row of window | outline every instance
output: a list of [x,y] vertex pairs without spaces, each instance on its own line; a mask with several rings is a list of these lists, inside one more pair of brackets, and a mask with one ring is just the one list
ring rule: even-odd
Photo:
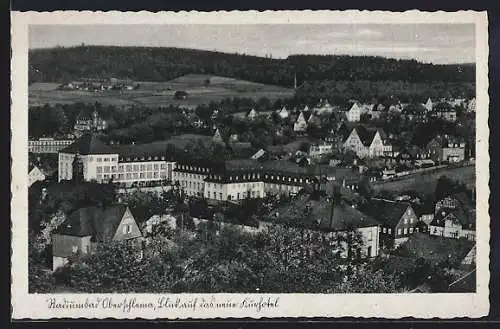
[[96,169],[97,173],[99,173],[106,172],[104,173],[112,172],[116,172],[118,168],[118,172],[135,172],[148,170],[149,171],[153,170],[157,171],[161,168],[163,170],[167,167],[166,164],[142,164],[140,165],[123,165],[115,166],[97,166]]
[[[255,198],[263,197],[259,191],[248,191],[250,192],[242,193],[239,192],[234,195],[234,199],[232,194],[227,195],[227,200],[242,200],[248,197]],[[210,198],[217,200],[223,200],[223,194],[219,192],[220,193],[214,192],[206,192],[207,197]]]
[[145,173],[130,173],[122,174],[124,173],[116,174],[104,174],[98,173],[95,177],[99,180],[105,179],[116,178],[120,180],[124,180],[124,179],[128,180],[133,179],[135,180],[140,179],[151,179],[166,178],[166,173],[162,172],[160,174],[157,172],[149,172]]
[[[417,232],[420,230],[417,228],[409,228],[399,229],[401,228],[397,229],[397,234],[398,236],[404,234],[402,235],[412,234],[414,231]],[[382,229],[382,233],[392,234],[392,229],[390,228],[383,227]]]

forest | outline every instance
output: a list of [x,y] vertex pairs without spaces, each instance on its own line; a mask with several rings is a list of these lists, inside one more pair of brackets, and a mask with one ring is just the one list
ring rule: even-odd
[[443,65],[426,64],[411,60],[398,60],[379,57],[336,55],[294,55],[284,59],[276,59],[245,55],[188,49],[152,47],[82,46],[67,48],[38,49],[29,51],[29,82],[66,82],[83,78],[110,78],[131,79],[137,81],[167,81],[189,73],[211,74],[263,83],[290,87],[294,85],[295,75],[299,86],[306,81],[356,81],[360,80],[373,81],[406,81],[414,83],[424,83],[436,81],[459,83],[464,82],[475,82],[475,64]]

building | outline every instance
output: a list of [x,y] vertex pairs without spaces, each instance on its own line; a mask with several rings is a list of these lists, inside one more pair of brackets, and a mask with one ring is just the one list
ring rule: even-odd
[[33,184],[38,181],[44,181],[46,178],[46,176],[38,166],[34,166],[30,165],[28,169],[28,187],[29,187]]
[[346,117],[348,122],[359,122],[361,117],[362,112],[363,114],[363,109],[360,107],[358,103],[354,103],[348,111],[346,111]]
[[328,99],[321,99],[318,104],[314,109],[313,112],[317,114],[317,115],[330,114],[332,113],[334,108],[333,107],[329,102]]
[[319,144],[311,145],[309,149],[309,156],[312,158],[319,158],[325,155],[333,153],[333,145],[329,143],[323,143]]
[[476,99],[475,97],[471,99],[467,104],[467,110],[470,112],[475,112],[476,110]]
[[305,188],[311,188],[313,189],[318,187],[319,181],[315,176],[314,172],[300,166],[291,162],[279,160],[274,160],[263,163],[263,173],[262,177],[264,182],[264,191],[266,195],[287,194],[292,195],[296,194],[301,190]]
[[425,104],[421,104],[426,108],[427,112],[431,112],[433,109],[433,104],[431,99],[429,97],[427,101]]
[[79,115],[74,126],[75,134],[78,137],[87,132],[92,131],[97,132],[105,130],[108,126],[108,122],[100,117],[97,111],[93,111],[90,116],[83,114],[83,112]]
[[371,216],[381,224],[380,240],[382,245],[390,248],[398,245],[406,241],[411,234],[419,231],[418,224],[418,218],[410,203],[400,202],[389,200],[372,198],[366,205],[363,205],[360,209],[361,211]]
[[282,109],[278,111],[278,114],[281,119],[286,119],[288,118],[290,114],[288,110],[287,111],[286,106],[282,106],[284,107]]
[[91,253],[98,243],[107,243],[114,241],[136,240],[142,236],[141,232],[132,214],[126,205],[114,205],[107,207],[101,207],[95,206],[78,209],[69,215],[67,219],[55,229],[52,235],[53,271],[55,271],[80,255]]
[[459,192],[461,193],[457,193],[447,196],[442,199],[437,201],[434,209],[434,213],[438,213],[441,208],[446,208],[453,209],[462,208],[468,210],[476,209],[472,201],[464,192]]
[[131,186],[138,183],[159,183],[172,180],[172,174],[175,164],[166,153],[166,147],[163,145],[156,146],[151,144],[143,145],[126,145],[113,148],[105,144],[94,134],[86,134],[76,142],[59,152],[58,157],[58,180],[69,180],[73,179],[73,162],[77,154],[83,164],[83,180],[88,181],[107,182],[111,180],[116,183],[124,184],[126,186]]
[[444,120],[450,122],[456,122],[457,118],[457,115],[456,110],[452,109],[441,109],[434,112],[433,111],[433,116]]
[[258,114],[255,109],[251,109],[248,113],[247,115],[247,119],[251,121],[256,120],[258,118]]
[[36,140],[28,140],[28,152],[33,153],[58,153],[58,151],[70,145],[75,142],[74,138],[63,139],[45,138],[40,138]]
[[[322,197],[317,200],[312,198],[308,195],[301,195],[294,200],[293,206],[287,205],[277,209],[275,216],[277,221],[307,229],[313,236],[315,231],[328,238],[333,242],[338,240],[339,244],[331,243],[332,249],[339,248],[343,249],[339,250],[341,257],[348,257],[350,253],[352,257],[359,258],[376,257],[379,253],[379,232],[380,224],[372,217],[356,209],[350,205],[338,195],[334,197]],[[350,240],[354,240],[351,247],[348,246]]]
[[302,133],[306,132],[308,127],[308,123],[305,118],[304,112],[300,112],[300,113],[296,120],[294,124],[294,131],[298,133]]
[[436,162],[460,162],[465,160],[465,153],[466,143],[462,140],[456,137],[448,135],[438,135],[427,144],[426,149],[426,156],[432,160]]
[[471,241],[475,241],[475,228],[476,224],[475,219],[475,212],[469,212],[464,209],[460,208],[453,209],[449,208],[441,208],[435,215],[429,227],[429,234],[432,235],[455,239],[464,238]]
[[262,165],[255,160],[229,160],[220,165],[213,167],[211,171],[204,180],[204,189],[203,194],[205,198],[222,201],[238,201],[249,198],[260,198],[264,197],[264,182],[262,178]]
[[357,156],[361,158],[370,157],[380,157],[392,150],[392,146],[385,138],[384,132],[380,129],[370,129],[360,125],[353,129],[343,144],[344,150],[350,150],[355,152]]
[[173,183],[185,192],[189,196],[205,196],[205,180],[218,164],[210,161],[193,160],[183,159],[176,162],[175,168],[173,171]]

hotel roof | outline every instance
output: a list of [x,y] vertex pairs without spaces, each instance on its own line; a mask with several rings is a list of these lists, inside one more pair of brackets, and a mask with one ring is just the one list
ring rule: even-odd
[[83,155],[96,154],[117,154],[117,151],[107,145],[99,139],[96,135],[92,134],[86,134],[72,144],[65,148],[60,151],[60,153],[69,153],[74,154],[78,153]]

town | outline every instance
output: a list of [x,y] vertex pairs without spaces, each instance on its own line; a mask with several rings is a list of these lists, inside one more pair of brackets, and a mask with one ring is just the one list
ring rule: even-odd
[[[99,101],[31,106],[29,110],[29,167],[30,291],[141,292],[303,292],[326,293],[355,292],[475,292],[475,239],[476,235],[475,162],[475,97],[470,95],[455,97],[373,97],[373,101],[350,99],[340,101],[332,95],[298,97],[302,87],[294,74],[293,90],[296,96],[286,98],[230,99],[214,100],[194,106],[168,105],[157,107],[102,105]],[[139,84],[106,79],[96,80],[81,78],[82,83],[65,83],[57,92],[121,89],[124,93],[135,92]],[[182,101],[189,102],[192,93],[186,92]]]

